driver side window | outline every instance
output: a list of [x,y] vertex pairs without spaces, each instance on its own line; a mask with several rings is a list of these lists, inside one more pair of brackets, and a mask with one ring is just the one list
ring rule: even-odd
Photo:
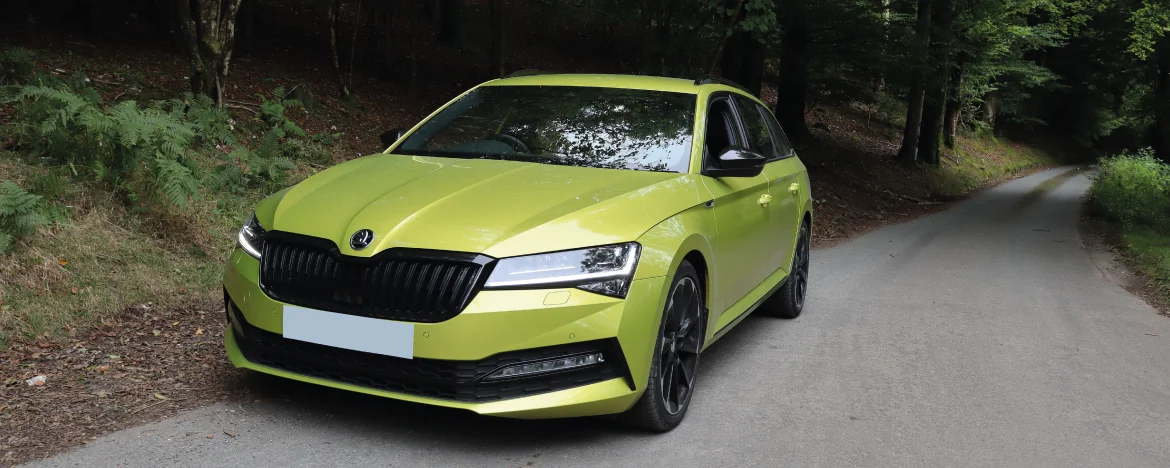
[[708,106],[705,135],[704,154],[704,163],[706,167],[719,167],[719,156],[729,147],[737,144],[739,140],[737,127],[735,123],[735,118],[729,100],[725,97],[717,97],[712,100]]

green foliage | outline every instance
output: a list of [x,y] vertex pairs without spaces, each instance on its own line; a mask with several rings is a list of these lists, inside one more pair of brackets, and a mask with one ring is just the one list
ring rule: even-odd
[[35,53],[26,49],[18,47],[10,47],[0,51],[0,85],[7,85],[22,84],[26,82],[33,69]]
[[1133,25],[1133,30],[1129,37],[1131,41],[1128,50],[1139,58],[1144,59],[1154,52],[1156,44],[1170,34],[1170,0],[1144,0],[1139,8],[1133,12],[1130,21]]
[[11,181],[6,180],[0,183],[0,254],[8,251],[15,240],[28,235],[50,222],[43,212],[42,197],[28,193]]
[[1103,159],[1099,164],[1099,172],[1090,191],[1090,205],[1094,213],[1110,221],[1117,222],[1128,228],[1142,226],[1170,231],[1170,166],[1156,159],[1151,149],[1144,149],[1134,154],[1123,154]]
[[333,143],[324,143],[316,139],[309,140],[299,139],[288,139],[284,142],[283,151],[283,155],[288,158],[295,161],[302,161],[322,166],[330,165],[334,163],[333,157],[325,147]]
[[285,99],[286,94],[283,87],[277,87],[273,92],[273,98],[269,99],[263,94],[259,95],[261,102],[259,115],[261,120],[272,128],[277,129],[284,135],[293,135],[305,138],[306,134],[302,128],[288,118],[284,113],[290,108],[304,107],[300,101],[292,99]]
[[1164,298],[1170,299],[1170,231],[1141,227],[1129,229],[1123,229],[1122,236],[1128,257],[1137,268],[1148,276]]
[[218,108],[210,97],[200,94],[185,93],[181,99],[174,99],[164,103],[159,107],[178,113],[195,128],[197,141],[211,145],[235,145],[237,141],[234,133],[235,127],[233,121],[227,111]]
[[[295,166],[291,158],[327,159],[327,154],[317,145],[290,139],[289,135],[304,136],[304,131],[284,115],[285,109],[299,105],[295,100],[263,99],[260,121],[267,129],[254,150],[238,143],[235,126],[229,114],[220,109],[208,97],[191,95],[142,107],[135,101],[123,101],[107,109],[93,90],[80,85],[85,79],[68,81],[45,78],[22,88],[7,100],[17,102],[17,118],[7,127],[31,158],[44,158],[55,164],[67,167],[74,176],[100,181],[124,194],[128,200],[137,203],[185,208],[190,200],[199,196],[201,186],[236,192],[267,183],[278,184]],[[209,153],[219,160],[210,171],[199,161],[207,159]],[[233,150],[225,154],[221,149],[233,146]]]
[[262,138],[260,143],[254,150],[241,146],[223,157],[221,162],[211,173],[206,181],[207,188],[214,191],[226,190],[236,193],[241,193],[250,188],[266,186],[273,189],[285,180],[287,172],[296,168],[295,164],[286,154],[286,148],[290,140],[285,141],[283,131],[279,128],[273,128]]

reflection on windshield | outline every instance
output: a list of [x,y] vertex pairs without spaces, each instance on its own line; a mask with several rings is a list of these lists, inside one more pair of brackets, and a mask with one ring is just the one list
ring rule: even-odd
[[551,86],[486,86],[473,91],[425,123],[396,149],[393,153],[470,158],[489,158],[590,167],[658,171],[686,172],[688,168],[696,97],[688,94],[621,89]]

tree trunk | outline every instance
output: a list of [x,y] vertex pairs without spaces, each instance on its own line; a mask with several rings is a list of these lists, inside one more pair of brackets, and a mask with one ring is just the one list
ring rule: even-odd
[[372,13],[374,28],[373,34],[376,38],[376,49],[380,58],[379,75],[381,79],[388,80],[395,76],[396,66],[393,44],[393,21],[394,15],[393,6],[397,0],[375,0]]
[[671,10],[668,2],[664,0],[659,4],[659,13],[655,20],[653,40],[654,40],[656,67],[661,75],[668,75],[670,68],[670,64],[668,58],[668,51],[670,43],[671,14]]
[[185,49],[189,60],[191,91],[211,96],[222,109],[224,98],[224,87],[229,71],[235,40],[235,22],[241,0],[176,0],[176,11]]
[[917,38],[916,49],[913,53],[915,73],[916,77],[912,85],[908,98],[908,107],[902,142],[898,155],[898,159],[905,164],[914,164],[917,160],[917,151],[921,127],[925,92],[924,85],[924,78],[926,63],[926,57],[929,51],[933,3],[932,0],[918,0],[917,17],[915,29]]
[[254,47],[253,43],[256,36],[257,24],[257,14],[259,0],[242,0],[237,19],[237,36],[239,40],[238,47],[241,52],[248,52],[250,48]]
[[[879,51],[884,55],[888,53],[890,46],[891,14],[891,0],[881,0],[882,6],[882,44]],[[881,92],[885,89],[885,71],[883,66],[879,66],[875,68],[873,90],[875,94]]]
[[794,143],[807,141],[809,134],[806,116],[808,85],[808,75],[807,60],[809,37],[805,0],[796,0],[788,3],[781,13],[784,34],[781,42],[779,76],[777,83],[777,95],[776,116],[783,129]]
[[728,38],[721,62],[722,76],[739,84],[754,94],[758,96],[761,90],[767,46],[755,38],[751,33],[737,30]]
[[338,53],[339,33],[338,22],[340,15],[340,0],[335,0],[330,3],[328,12],[329,30],[330,54],[336,77],[339,94],[344,98],[350,98],[351,94],[345,82],[340,64],[339,51]]
[[990,91],[983,96],[983,110],[982,121],[988,126],[990,131],[993,133],[996,125],[998,110],[998,91]]
[[489,0],[490,20],[490,74],[494,77],[501,77],[505,76],[504,49],[504,30],[503,0]]
[[412,89],[417,85],[418,67],[418,42],[417,35],[418,23],[420,15],[418,11],[418,2],[407,2],[408,6],[407,14],[410,22],[409,31],[410,42],[408,84]]
[[734,1],[734,10],[724,30],[719,44],[715,52],[715,56],[708,71],[709,75],[714,73],[717,65],[721,63],[724,51],[727,46],[728,41],[731,35],[732,31],[739,19],[745,0],[729,0],[725,2],[725,7],[731,5]]
[[944,137],[944,143],[947,148],[953,149],[956,144],[957,131],[959,126],[963,104],[962,95],[962,91],[965,69],[965,60],[960,58],[951,68],[948,85],[945,115],[944,129],[943,133]]
[[438,3],[440,12],[439,21],[439,28],[437,39],[439,42],[451,45],[462,51],[463,45],[462,12],[463,6],[462,0],[440,0]]
[[1156,83],[1154,108],[1155,112],[1155,132],[1156,136],[1155,143],[1155,150],[1158,157],[1162,160],[1170,163],[1170,39],[1164,39],[1157,53],[1158,67],[1158,78]]
[[949,62],[950,52],[950,29],[953,24],[951,5],[952,0],[937,0],[938,10],[933,18],[929,59],[931,64],[925,87],[925,92],[917,159],[930,166],[938,166],[940,162],[940,147],[947,96],[947,85],[951,66]]
[[940,162],[940,138],[943,132],[943,127],[945,104],[947,98],[945,83],[941,80],[930,80],[936,83],[929,85],[925,95],[921,123],[921,131],[918,143],[917,160],[925,165],[938,166]]

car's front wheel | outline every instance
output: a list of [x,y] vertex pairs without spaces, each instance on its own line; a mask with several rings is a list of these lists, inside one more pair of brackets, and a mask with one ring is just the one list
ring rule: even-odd
[[694,392],[700,352],[703,343],[705,328],[703,292],[697,272],[688,262],[683,261],[675,274],[663,314],[650,371],[649,381],[643,394],[636,404],[620,418],[626,423],[649,431],[666,432],[677,426],[684,417]]

